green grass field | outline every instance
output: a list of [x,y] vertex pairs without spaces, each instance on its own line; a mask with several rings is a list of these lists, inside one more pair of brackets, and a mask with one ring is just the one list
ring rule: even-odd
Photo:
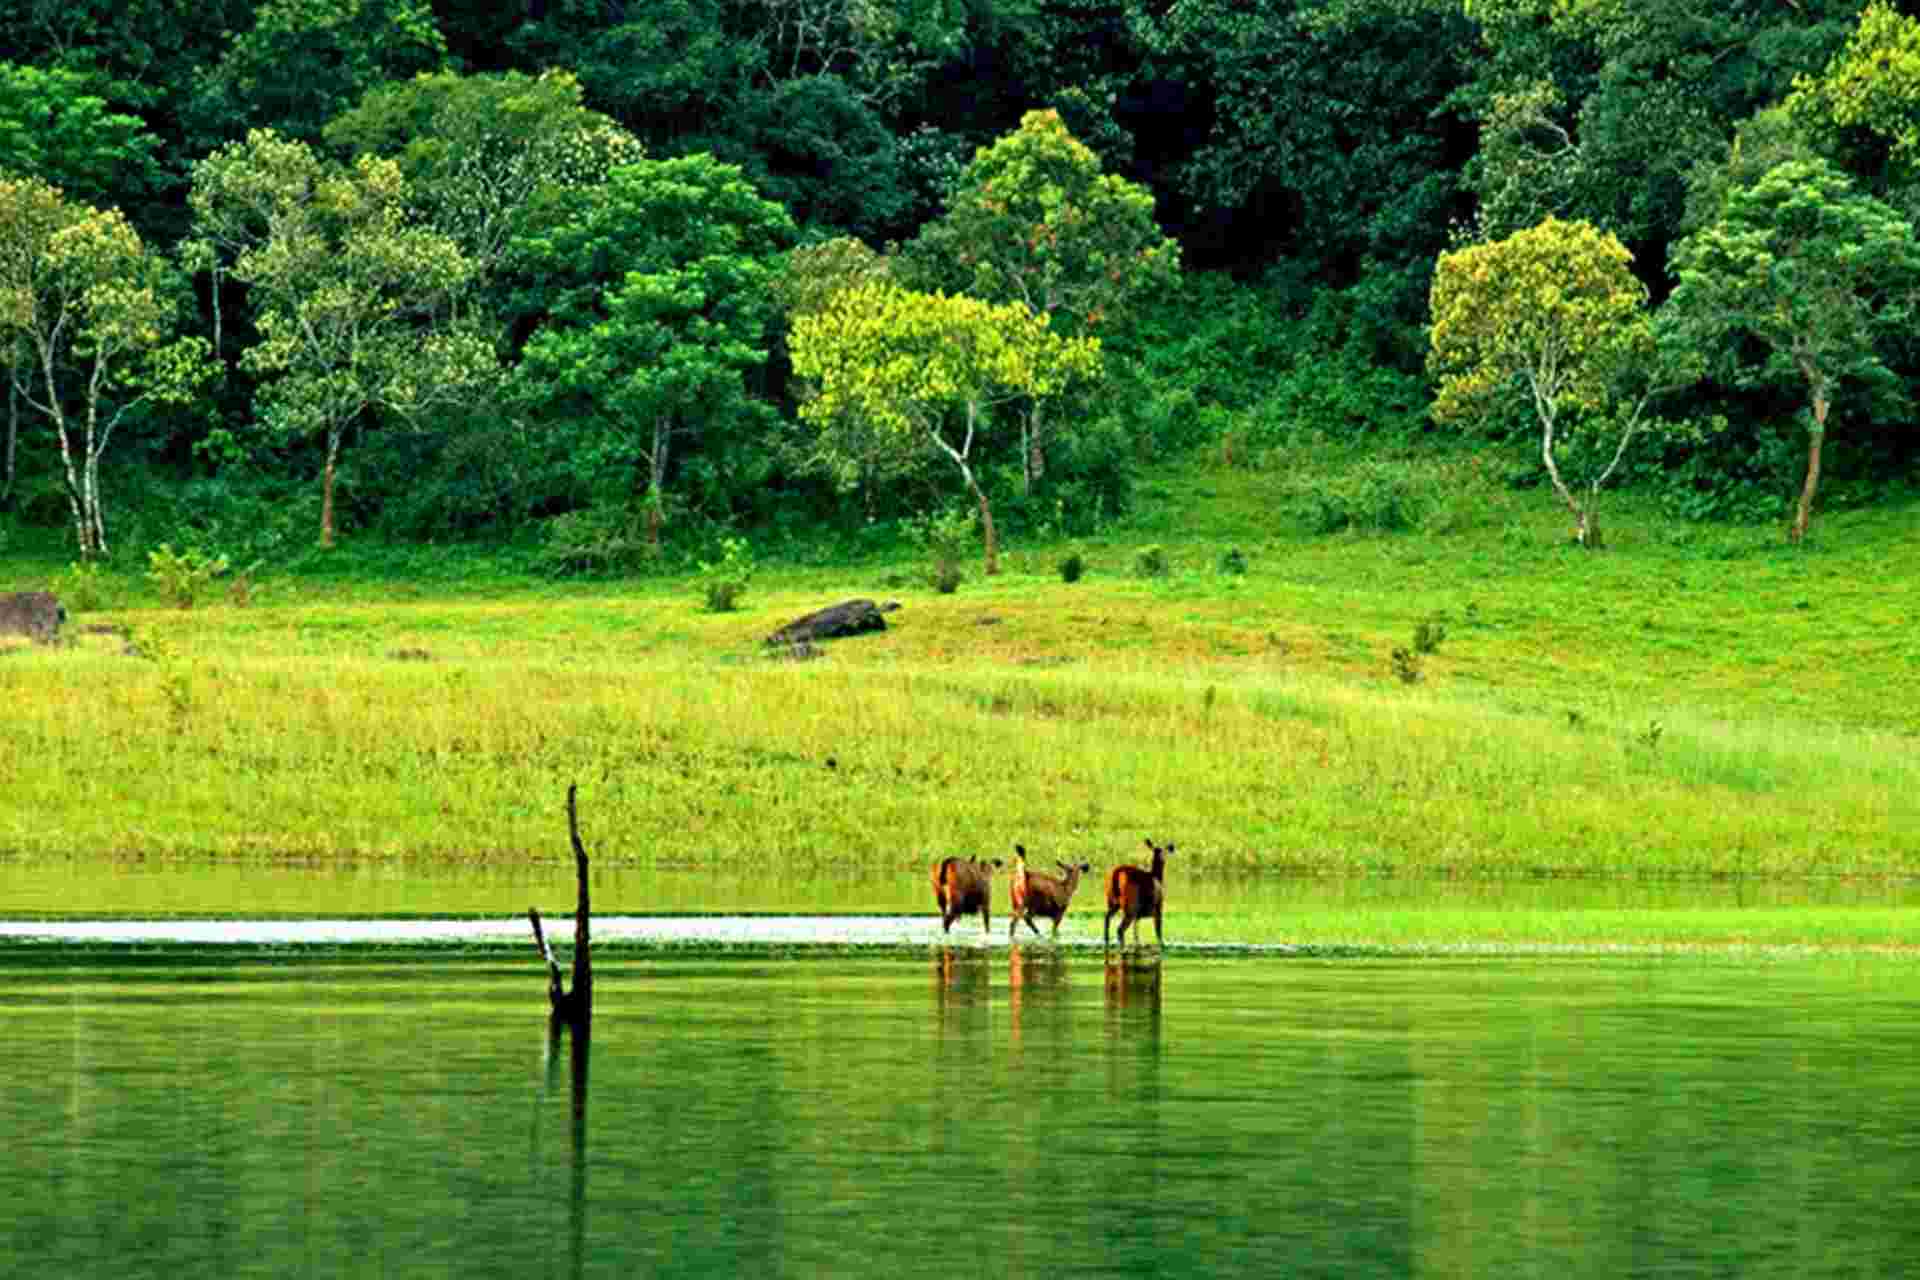
[[[708,614],[685,580],[553,584],[498,575],[455,585],[318,574],[268,579],[255,603],[167,608],[132,574],[104,584],[113,606],[76,615],[69,648],[10,647],[0,659],[2,849],[16,856],[508,863],[555,854],[557,799],[578,779],[603,858],[627,866],[908,869],[948,852],[1070,848],[1132,857],[1144,833],[1179,841],[1185,867],[1344,874],[1911,875],[1920,871],[1919,523],[1913,506],[1826,516],[1811,547],[1787,549],[1775,529],[1681,526],[1623,504],[1610,511],[1608,552],[1573,549],[1545,496],[1521,494],[1499,521],[1450,535],[1308,537],[1269,530],[1270,476],[1193,466],[1158,484],[1132,522],[1086,543],[1088,577],[1067,585],[1055,570],[1063,547],[1012,545],[1005,573],[938,596],[906,560],[838,568],[763,566],[739,612]],[[769,657],[760,638],[798,613],[859,594],[902,602],[886,633],[831,643],[826,658],[798,664]],[[1172,569],[1158,580],[1131,574],[1136,548],[1163,545]],[[0,589],[39,587],[59,567],[15,562]],[[1438,644],[1395,665],[1423,622]],[[1230,546],[1248,559],[1244,576],[1217,567]]]

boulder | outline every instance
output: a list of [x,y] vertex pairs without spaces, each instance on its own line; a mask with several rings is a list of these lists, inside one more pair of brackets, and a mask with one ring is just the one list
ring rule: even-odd
[[59,628],[67,620],[67,612],[51,592],[19,592],[0,596],[0,634],[22,634],[39,643],[50,644],[57,639]]
[[778,629],[767,637],[765,644],[794,646],[815,641],[885,630],[887,625],[882,614],[898,608],[897,601],[880,605],[869,599],[854,599],[813,612],[795,620]]

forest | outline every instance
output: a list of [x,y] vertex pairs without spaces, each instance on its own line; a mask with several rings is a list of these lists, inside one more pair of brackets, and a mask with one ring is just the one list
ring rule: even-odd
[[178,547],[248,565],[286,561],[347,541],[510,548],[528,568],[558,575],[687,565],[738,534],[769,555],[841,556],[882,540],[965,531],[993,559],[1007,530],[1084,533],[1128,509],[1145,474],[1194,451],[1277,477],[1291,514],[1328,528],[1396,518],[1392,469],[1334,493],[1318,462],[1471,450],[1501,484],[1565,506],[1573,539],[1602,548],[1601,493],[1631,488],[1679,519],[1777,523],[1796,542],[1828,511],[1910,496],[1920,478],[1912,402],[1920,372],[1911,308],[1920,291],[1920,7],[1821,0],[144,0],[19,0],[0,13],[0,339],[7,375],[0,542],[84,564]]

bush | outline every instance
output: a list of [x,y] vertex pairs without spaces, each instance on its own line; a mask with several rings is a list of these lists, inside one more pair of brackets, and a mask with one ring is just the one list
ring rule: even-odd
[[1240,576],[1245,574],[1247,570],[1247,560],[1243,553],[1237,548],[1231,548],[1221,555],[1218,567],[1220,574],[1231,576]]
[[942,594],[953,593],[962,578],[961,565],[974,544],[977,515],[972,508],[959,507],[907,521],[907,532],[910,539],[930,560],[930,581]]
[[1350,529],[1377,532],[1401,532],[1419,527],[1433,504],[1433,489],[1418,469],[1405,462],[1364,459],[1338,471],[1294,475],[1285,487],[1285,507],[1312,532],[1326,534]]
[[1059,563],[1059,572],[1063,582],[1071,584],[1079,581],[1084,574],[1085,568],[1084,556],[1077,550],[1065,556]]
[[698,584],[708,610],[712,612],[728,612],[734,610],[745,593],[754,569],[754,561],[751,546],[745,538],[723,538],[720,543],[722,554],[718,561],[700,561]]
[[1136,554],[1134,564],[1135,575],[1144,578],[1163,578],[1169,573],[1169,562],[1164,548],[1156,544],[1141,548]]
[[545,524],[545,543],[535,560],[541,569],[554,576],[600,573],[635,569],[658,558],[657,548],[650,542],[642,515],[619,506],[602,506],[551,517]]
[[213,579],[228,570],[229,562],[226,556],[209,557],[193,547],[175,554],[170,544],[162,543],[148,553],[149,567],[146,575],[160,590],[164,598],[182,610],[191,608],[201,592]]

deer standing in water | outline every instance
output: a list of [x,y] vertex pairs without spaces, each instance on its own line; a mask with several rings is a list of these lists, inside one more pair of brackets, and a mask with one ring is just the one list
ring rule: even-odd
[[[1128,864],[1116,865],[1109,874],[1107,884],[1107,912],[1103,927],[1103,941],[1107,939],[1107,931],[1116,912],[1122,916],[1118,932],[1121,948],[1125,947],[1127,929],[1150,914],[1155,926],[1157,947],[1162,945],[1165,861],[1174,851],[1174,845],[1158,846],[1149,838],[1145,842],[1153,854],[1151,870]],[[1140,937],[1136,928],[1136,945]]]
[[[1048,918],[1053,922],[1052,937],[1057,940],[1059,926],[1077,889],[1082,874],[1092,869],[1086,861],[1078,864],[1056,861],[1063,874],[1059,877],[1029,872],[1024,875],[1024,889],[1019,888],[1017,880],[1012,907],[1013,918],[1009,927],[1009,938],[1011,942],[1018,923],[1024,920],[1035,936],[1039,932],[1033,916]],[[1016,865],[1024,866],[1025,849],[1015,846],[1021,862]]]
[[936,903],[942,915],[943,933],[949,931],[952,923],[962,915],[979,912],[983,919],[983,930],[990,932],[990,905],[992,877],[995,869],[1004,865],[1000,859],[986,861],[950,856],[932,867],[932,881]]

